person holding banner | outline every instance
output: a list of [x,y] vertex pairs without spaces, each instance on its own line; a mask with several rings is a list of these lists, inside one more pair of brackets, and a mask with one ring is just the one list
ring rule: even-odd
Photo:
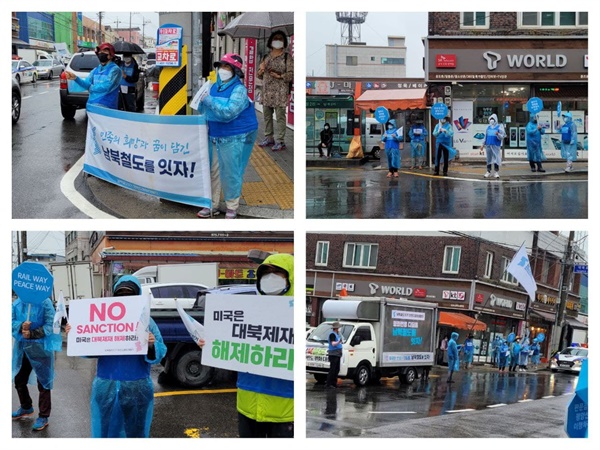
[[65,71],[66,80],[72,80],[85,89],[89,90],[88,104],[96,104],[117,110],[118,106],[119,87],[121,83],[122,75],[121,70],[115,62],[115,50],[112,44],[108,43],[103,43],[96,48],[96,54],[101,63],[91,71],[87,78],[82,79],[72,72]]
[[12,360],[12,375],[20,404],[19,409],[12,413],[13,420],[19,419],[33,415],[34,411],[32,400],[27,386],[32,370],[36,376],[39,395],[39,415],[31,428],[36,432],[48,427],[51,410],[51,393],[54,377],[54,340],[53,326],[55,311],[51,299],[47,298],[39,304],[27,303],[18,297],[12,304],[12,334],[14,341]]
[[439,171],[440,161],[443,157],[444,161],[443,166],[443,176],[447,176],[450,157],[450,149],[452,146],[452,141],[453,131],[450,117],[446,116],[440,120],[440,122],[436,125],[432,134],[436,139],[436,154],[434,175],[439,176]]
[[503,125],[498,122],[498,118],[496,114],[492,114],[488,119],[489,124],[486,130],[486,136],[480,150],[486,149],[486,154],[487,170],[483,178],[489,178],[492,174],[492,166],[494,170],[493,176],[497,179],[500,178],[499,171],[501,163],[501,150],[503,141],[506,135],[506,133]]
[[546,132],[539,122],[539,118],[538,114],[530,114],[530,120],[526,127],[527,158],[529,161],[530,167],[532,172],[538,172],[542,173],[546,171],[542,168],[542,162],[545,158],[543,154],[541,139],[542,134]]
[[572,164],[577,158],[577,145],[578,141],[577,126],[573,121],[571,112],[567,112],[562,115],[564,122],[561,128],[561,157],[567,160],[565,171],[567,173],[572,171]]
[[[148,351],[146,355],[132,355],[98,356],[96,376],[92,383],[91,400],[91,417],[92,437],[97,438],[132,437],[145,438],[149,437],[153,413],[154,388],[150,373],[151,365],[160,363],[166,353],[166,348],[159,330],[151,317],[149,325]],[[141,295],[141,286],[138,279],[130,275],[124,275],[114,284],[113,297]],[[68,323],[66,329],[68,334],[71,328]]]
[[200,100],[205,108],[208,123],[209,153],[211,164],[212,207],[201,209],[196,215],[200,218],[210,218],[220,213],[218,207],[222,187],[226,206],[226,219],[236,219],[245,170],[249,161],[258,130],[258,123],[253,103],[249,100],[247,90],[241,80],[244,78],[242,58],[236,54],[224,54],[220,61],[214,63],[217,73],[217,81],[211,86],[210,93],[206,93]]

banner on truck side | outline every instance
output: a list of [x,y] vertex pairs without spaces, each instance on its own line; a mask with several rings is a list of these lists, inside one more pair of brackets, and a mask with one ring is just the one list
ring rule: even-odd
[[211,207],[211,190],[208,149],[208,131],[204,116],[194,115],[187,116],[179,115],[168,116],[127,112],[106,108],[96,105],[87,105],[88,121],[84,166],[84,171],[96,177],[125,188],[151,195],[175,202],[201,207]]
[[67,340],[67,356],[106,356],[146,354],[148,350],[148,328],[150,317],[150,296],[124,296],[89,299],[79,299],[70,302],[69,315],[69,323],[71,327]]
[[293,380],[294,355],[294,332],[293,297],[279,296],[222,295],[207,294],[204,323],[206,343],[202,353],[202,364],[241,372],[245,372],[287,380]]

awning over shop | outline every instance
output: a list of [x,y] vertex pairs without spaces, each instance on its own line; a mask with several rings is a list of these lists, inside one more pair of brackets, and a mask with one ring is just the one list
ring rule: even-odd
[[553,323],[555,322],[555,315],[552,313],[534,310],[531,310],[530,312],[532,316],[538,317],[548,322]]
[[567,317],[565,318],[568,324],[574,328],[583,329],[588,329],[588,325],[572,317]]
[[464,314],[453,312],[440,311],[439,325],[453,327],[464,330],[479,331],[484,331],[487,329],[487,325],[480,321],[470,317]]
[[375,110],[378,106],[383,106],[391,110],[426,109],[426,89],[384,89],[382,90],[366,90],[356,101],[356,106],[363,110]]

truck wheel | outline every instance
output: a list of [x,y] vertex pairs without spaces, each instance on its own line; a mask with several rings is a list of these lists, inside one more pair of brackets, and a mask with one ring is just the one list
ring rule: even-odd
[[379,147],[375,147],[372,151],[371,153],[374,159],[380,159],[380,151]]
[[61,113],[64,119],[72,120],[75,117],[76,109],[75,107],[67,105],[65,105],[61,103]]
[[417,372],[415,368],[409,367],[406,372],[400,376],[400,379],[401,383],[406,384],[412,384],[417,377]]
[[315,379],[319,384],[323,384],[325,383],[327,379],[327,375],[326,374],[322,374],[317,373],[313,374]]
[[354,377],[354,383],[358,386],[365,386],[370,383],[371,377],[371,372],[369,367],[365,364],[360,364],[357,368]]
[[182,386],[190,388],[198,388],[203,386],[210,382],[214,373],[214,368],[203,366],[201,362],[201,350],[194,350],[183,354],[176,361],[174,374],[176,379]]

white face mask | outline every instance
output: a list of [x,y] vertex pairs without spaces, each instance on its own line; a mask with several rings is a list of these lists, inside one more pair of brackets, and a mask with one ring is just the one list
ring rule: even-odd
[[218,74],[221,80],[223,81],[227,81],[233,77],[233,73],[230,71],[226,69],[221,69],[223,68],[219,69],[218,70]]
[[261,289],[265,294],[272,295],[278,295],[284,291],[287,287],[287,280],[281,276],[274,273],[270,273],[263,276],[260,281],[260,285]]
[[388,130],[392,130],[394,127],[391,125],[390,124],[387,128]]
[[275,49],[280,49],[284,47],[284,45],[283,41],[273,40],[271,44],[271,47]]
[[489,122],[491,126],[494,126],[496,123],[497,122],[493,119],[489,119]]
[[123,59],[126,64],[130,64],[132,60],[132,58],[130,57],[124,57]]

